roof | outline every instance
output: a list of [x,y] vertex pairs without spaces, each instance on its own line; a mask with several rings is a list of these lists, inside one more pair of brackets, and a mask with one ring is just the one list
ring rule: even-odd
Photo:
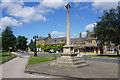
[[54,38],[48,39],[46,40],[46,44],[55,44],[66,43],[66,39],[67,41],[66,37],[62,37],[58,38]]
[[76,43],[74,44],[79,44],[83,42],[84,40],[84,38],[72,38],[71,40],[71,44]]
[[98,39],[96,38],[91,36],[95,33],[93,32],[88,32],[85,38],[85,40],[89,40]]
[[48,38],[49,37],[40,37],[35,40],[44,40]]
[[97,44],[95,45],[85,45],[85,47],[98,47]]

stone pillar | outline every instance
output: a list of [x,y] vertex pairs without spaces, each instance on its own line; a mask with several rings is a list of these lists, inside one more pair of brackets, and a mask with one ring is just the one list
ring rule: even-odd
[[68,3],[65,7],[67,8],[67,45],[70,45],[70,18],[69,13],[70,15],[69,10],[71,7]]

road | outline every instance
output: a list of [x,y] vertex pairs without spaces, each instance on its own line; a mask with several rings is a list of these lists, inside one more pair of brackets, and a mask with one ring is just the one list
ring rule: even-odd
[[24,73],[24,70],[27,64],[29,57],[29,56],[22,55],[22,56],[17,57],[5,63],[0,65],[0,72],[2,72],[2,75],[0,73],[0,77],[1,75],[3,79],[4,78],[56,78],[59,76],[53,76],[41,74],[40,75],[34,74],[30,74]]
[[[86,57],[78,57],[87,61],[97,61],[110,63],[118,63],[118,59],[114,59],[106,58],[98,58]],[[58,55],[44,55],[38,54],[38,56],[51,57],[55,57],[60,58],[60,56]],[[31,53],[24,53],[16,52],[16,53],[24,55],[32,55],[33,56],[35,54]]]

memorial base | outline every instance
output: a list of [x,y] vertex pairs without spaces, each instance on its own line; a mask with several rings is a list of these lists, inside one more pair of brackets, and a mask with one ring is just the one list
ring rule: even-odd
[[[64,51],[65,53],[61,53],[61,58],[58,58],[56,61],[52,62],[50,65],[52,66],[58,66],[58,67],[72,67],[72,68],[79,68],[79,67],[87,66],[88,64],[86,64],[85,60],[82,60],[83,59],[77,58],[77,54],[72,51],[70,53],[69,50],[71,50],[71,48],[74,48],[70,46],[64,46]],[[67,51],[68,51],[68,52]]]

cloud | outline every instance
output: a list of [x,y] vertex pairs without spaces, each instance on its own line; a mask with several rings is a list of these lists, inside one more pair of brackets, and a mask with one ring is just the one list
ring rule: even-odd
[[10,14],[8,15],[13,16],[21,19],[22,21],[27,22],[41,20],[42,21],[46,21],[46,17],[42,14],[47,13],[48,13],[52,11],[51,9],[45,9],[38,7],[40,6],[32,7],[25,7],[23,3],[17,3],[9,2],[11,3],[5,2],[2,3],[2,8],[5,9],[6,9],[7,14]]
[[82,32],[82,36],[85,37],[86,36],[86,32]]
[[58,36],[61,37],[67,37],[65,36]]
[[22,22],[20,22],[12,17],[6,17],[8,16],[1,18],[0,27],[2,29],[3,29],[7,26],[18,26],[22,25]]
[[63,26],[59,24],[56,26],[60,27]]
[[92,23],[94,24],[90,24],[85,27],[85,31],[86,30],[92,31],[94,27],[95,27],[97,23]]
[[51,33],[51,34],[60,35],[66,35],[66,33],[64,32],[54,31],[52,32]]
[[105,10],[111,9],[112,8],[116,8],[118,6],[118,2],[96,2],[96,1],[92,3],[92,8],[93,6],[92,10],[97,12],[101,12],[101,13]]
[[13,2],[10,0],[5,0],[9,2],[4,2],[0,3],[2,4],[2,10],[6,10],[7,14],[14,17],[19,18],[22,20],[20,21],[27,22],[36,21],[40,20],[41,21],[45,21],[47,20],[46,15],[50,13],[54,14],[52,13],[54,13],[54,9],[58,9],[62,7],[64,7],[65,3],[65,2],[62,1],[64,0],[57,0],[57,2],[54,1],[56,0],[45,0],[41,1],[38,5],[30,7],[26,6],[25,6],[23,1],[17,2]]
[[89,10],[88,6],[84,6],[79,8],[81,9],[79,10],[84,10],[85,9]]
[[39,4],[43,7],[52,8],[57,9],[65,6],[66,2],[63,0],[44,0]]
[[73,34],[70,36],[78,36],[78,34]]

